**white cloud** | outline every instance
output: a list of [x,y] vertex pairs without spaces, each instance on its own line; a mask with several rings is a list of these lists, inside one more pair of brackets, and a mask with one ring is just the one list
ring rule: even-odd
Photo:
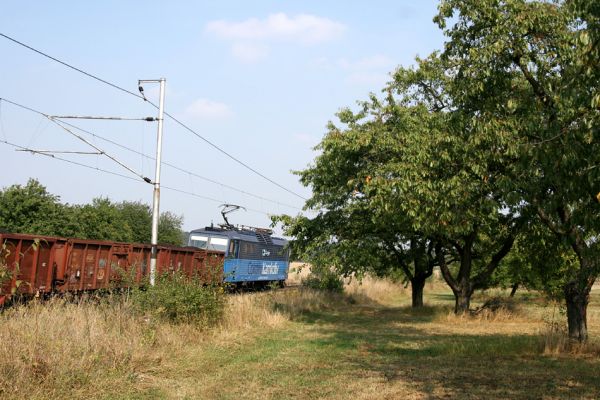
[[232,42],[231,52],[234,57],[245,63],[254,63],[266,57],[269,52],[269,44],[276,43],[291,43],[305,45],[311,45],[334,40],[342,36],[346,28],[344,24],[325,18],[307,14],[300,14],[292,17],[284,13],[270,14],[266,19],[251,18],[240,22],[235,22],[224,20],[211,21],[205,27],[205,32]]
[[291,17],[283,13],[270,14],[266,19],[251,18],[241,22],[232,22],[224,20],[210,21],[206,26],[206,31],[222,38],[237,41],[245,41],[252,40],[257,41],[274,40],[294,42],[305,44],[312,44],[329,41],[339,38],[346,29],[345,25],[330,19],[307,14],[302,14]]
[[229,107],[223,103],[201,98],[196,100],[185,109],[185,112],[188,116],[200,119],[222,119],[227,118],[233,115],[233,113]]

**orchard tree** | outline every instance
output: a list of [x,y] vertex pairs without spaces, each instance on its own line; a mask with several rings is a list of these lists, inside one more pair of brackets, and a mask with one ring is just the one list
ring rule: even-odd
[[[339,114],[343,129],[330,125],[328,134],[318,147],[322,152],[313,165],[300,173],[303,183],[312,187],[313,195],[306,207],[321,210],[316,218],[309,223],[305,217],[291,221],[300,224],[287,232],[303,239],[298,242],[314,255],[333,248],[343,269],[354,264],[362,265],[391,263],[404,272],[413,285],[414,304],[422,304],[422,290],[424,281],[437,263],[455,296],[455,312],[462,313],[468,311],[472,294],[476,289],[485,288],[493,272],[511,248],[525,215],[521,210],[509,209],[504,199],[516,190],[511,184],[514,153],[510,126],[504,135],[487,135],[470,117],[454,106],[452,95],[452,80],[443,61],[436,53],[424,60],[419,60],[417,69],[398,69],[385,91],[387,95],[382,102],[374,97],[362,104],[362,110],[355,114],[346,109]],[[412,269],[407,269],[408,261],[412,262]],[[450,268],[452,263],[458,264],[458,268]],[[346,257],[339,259],[340,250]]]
[[[471,297],[475,290],[486,288],[493,273],[510,250],[521,227],[528,217],[518,206],[510,208],[506,199],[515,197],[518,189],[513,185],[515,148],[511,126],[498,126],[499,135],[491,135],[468,114],[456,105],[455,97],[460,95],[454,82],[451,69],[446,61],[436,53],[425,59],[418,59],[416,69],[399,68],[387,89],[389,107],[408,110],[418,114],[419,123],[407,126],[404,120],[396,121],[405,131],[403,157],[394,164],[395,174],[381,177],[391,192],[400,194],[401,211],[409,217],[414,228],[436,239],[437,256],[442,275],[454,293],[456,314],[469,311]],[[451,268],[451,264],[457,264],[456,268]]]
[[367,272],[383,275],[402,273],[411,284],[413,307],[423,306],[423,288],[437,261],[434,240],[413,228],[410,218],[402,209],[402,195],[394,190],[390,182],[397,174],[396,166],[403,156],[406,130],[422,123],[420,113],[402,109],[387,109],[373,96],[370,101],[362,103],[362,110],[356,114],[347,109],[338,114],[343,128],[330,123],[328,133],[317,148],[322,151],[311,167],[299,173],[303,184],[311,186],[313,193],[306,206],[318,212],[314,218],[300,216],[293,218],[283,216],[276,219],[283,222],[285,233],[296,238],[292,243],[293,251],[296,255],[318,266],[332,266],[343,275],[361,275]]
[[600,270],[600,245],[598,239],[600,228],[600,167],[600,141],[598,135],[600,112],[600,74],[599,31],[600,5],[597,0],[538,1],[512,0],[446,0],[441,3],[436,20],[449,39],[441,58],[447,66],[446,75],[452,78],[452,104],[476,124],[486,140],[509,133],[516,146],[512,146],[515,157],[512,176],[506,184],[518,188],[518,197],[503,197],[509,208],[521,207],[522,211],[534,214],[559,241],[568,245],[576,262],[567,264],[562,286],[562,293],[566,304],[569,336],[583,342],[588,338],[586,313],[591,288]]

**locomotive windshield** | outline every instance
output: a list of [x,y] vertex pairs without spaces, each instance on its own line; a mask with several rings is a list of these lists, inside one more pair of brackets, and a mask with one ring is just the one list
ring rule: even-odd
[[202,249],[211,250],[215,250],[225,252],[227,248],[228,243],[228,239],[225,237],[216,236],[212,236],[204,234],[190,234],[189,245],[191,246],[198,247]]

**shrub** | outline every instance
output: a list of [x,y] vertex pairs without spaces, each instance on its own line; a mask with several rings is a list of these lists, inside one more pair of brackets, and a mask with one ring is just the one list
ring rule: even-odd
[[147,286],[133,289],[131,297],[134,308],[144,315],[157,318],[175,323],[192,323],[207,326],[213,325],[223,318],[225,300],[223,288],[217,285],[204,286],[198,277],[190,278],[179,272],[162,274],[157,277],[155,286]]
[[340,293],[344,292],[344,283],[342,279],[334,272],[325,268],[324,270],[319,270],[313,271],[306,278],[302,279],[302,284],[307,287],[314,289]]

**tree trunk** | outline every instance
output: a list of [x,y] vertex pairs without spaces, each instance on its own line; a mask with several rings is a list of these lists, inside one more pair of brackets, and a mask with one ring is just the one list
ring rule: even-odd
[[454,278],[445,260],[445,256],[441,250],[441,245],[436,250],[438,257],[438,261],[443,278],[452,290],[455,298],[455,314],[463,314],[469,311],[470,305],[470,298],[473,291],[470,284],[469,280],[471,268],[471,247],[473,242],[474,234],[466,240],[465,248],[457,246],[457,251],[460,256],[460,267],[457,278]]
[[546,213],[544,209],[538,207],[538,215],[559,238],[568,240],[579,261],[579,269],[574,279],[566,283],[563,287],[567,311],[569,338],[582,343],[588,340],[587,324],[587,308],[589,301],[589,295],[599,270],[597,254],[597,242],[592,242],[594,249],[590,248],[589,244],[584,239],[585,228],[572,223],[569,206],[562,205],[556,209],[561,223],[557,224]]
[[509,297],[513,298],[516,293],[518,289],[519,285],[518,283],[514,283],[511,290]]
[[418,275],[411,280],[412,302],[412,307],[414,308],[423,307],[424,303],[423,302],[423,295],[426,278]]
[[436,264],[436,257],[432,256],[433,244],[427,239],[421,240],[411,239],[409,256],[412,260],[414,267],[414,273],[410,270],[409,266],[406,262],[407,255],[400,252],[392,246],[390,247],[398,259],[398,264],[410,282],[412,295],[412,308],[423,307],[423,293],[426,279],[432,275],[434,265]]
[[588,337],[587,326],[587,306],[589,302],[589,292],[585,289],[582,290],[578,289],[576,283],[571,282],[566,285],[564,289],[567,311],[569,338],[582,342],[580,343],[587,341]]
[[470,308],[470,301],[471,295],[470,291],[462,290],[454,293],[455,297],[455,311],[454,309],[455,314],[464,314],[468,312]]

